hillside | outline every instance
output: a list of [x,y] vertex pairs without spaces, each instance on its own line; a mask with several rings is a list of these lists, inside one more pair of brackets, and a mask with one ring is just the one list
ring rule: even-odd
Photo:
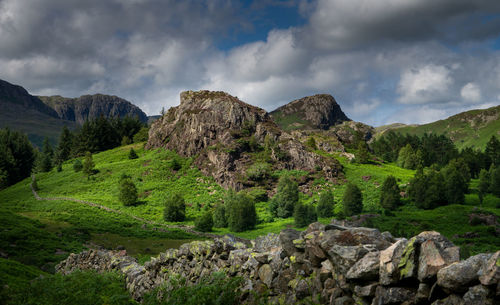
[[398,132],[421,136],[427,133],[443,134],[449,137],[455,144],[457,148],[474,147],[484,149],[489,139],[494,135],[500,137],[500,105],[486,109],[472,110],[454,115],[446,119],[423,125],[413,125],[395,124],[387,126],[383,126],[376,128],[377,136],[389,130],[393,130]]
[[86,95],[76,98],[67,98],[59,96],[39,96],[40,100],[50,107],[55,110],[59,118],[65,120],[73,121],[81,125],[87,120],[91,120],[99,118],[100,116],[109,117],[123,117],[128,116],[133,118],[137,117],[141,122],[146,123],[148,122],[148,117],[141,109],[124,99],[114,96],[99,94],[92,95]]
[[21,131],[27,134],[30,141],[37,146],[41,147],[44,137],[48,137],[52,144],[57,143],[62,127],[67,126],[71,131],[77,128],[87,119],[92,119],[97,118],[101,115],[107,117],[122,117],[126,116],[137,117],[144,123],[148,122],[148,117],[141,109],[127,101],[118,97],[99,94],[93,95],[87,95],[77,98],[66,98],[58,96],[46,97],[39,97],[29,94],[23,87],[0,80],[0,128],[10,127],[13,130]]
[[274,110],[270,114],[278,125],[285,131],[311,129],[321,129],[326,130],[331,126],[350,120],[343,112],[340,107],[332,96],[327,94],[319,94],[311,96],[305,97],[291,102]]

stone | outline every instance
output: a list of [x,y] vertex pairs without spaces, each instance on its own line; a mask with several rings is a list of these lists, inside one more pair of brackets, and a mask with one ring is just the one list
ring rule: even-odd
[[292,229],[285,229],[280,232],[279,237],[283,251],[286,255],[286,256],[290,257],[293,253],[297,251],[297,249],[292,241],[300,238],[300,232]]
[[365,281],[370,280],[374,280],[378,279],[379,274],[380,258],[380,252],[370,252],[366,254],[363,258],[356,262],[349,270],[346,275],[346,278],[350,280],[363,280]]
[[415,297],[415,301],[420,304],[426,303],[427,300],[429,300],[431,289],[431,288],[428,284],[424,283],[420,283]]
[[321,267],[319,271],[320,279],[321,277],[322,281],[326,281],[328,278],[332,277],[333,271],[333,267],[332,263],[328,260],[326,260],[321,263]]
[[488,296],[490,296],[490,292],[487,288],[482,285],[475,285],[477,286],[470,287],[466,293],[464,294],[463,298],[465,305],[494,305],[493,300]]
[[263,252],[270,251],[271,249],[280,247],[280,243],[279,234],[269,233],[267,235],[258,237],[254,240],[251,241],[253,250],[256,252]]
[[354,299],[348,296],[341,296],[343,297],[335,298],[334,300],[334,304],[337,305],[354,305],[355,303]]
[[314,222],[309,225],[305,232],[305,234],[307,234],[318,231],[325,231],[325,225],[319,222]]
[[441,269],[437,274],[437,282],[439,286],[450,291],[465,291],[468,285],[479,280],[479,272],[483,267],[492,255],[490,254],[478,254],[467,259],[450,265]]
[[464,305],[464,300],[457,295],[453,294],[441,300],[436,300],[436,301],[431,304],[433,305]]
[[490,258],[486,263],[483,268],[480,269],[479,274],[479,279],[482,284],[486,286],[495,285],[500,284],[500,251],[496,251]]
[[260,279],[263,283],[267,285],[268,289],[269,287],[270,289],[273,278],[273,272],[269,264],[263,264],[259,269],[258,274]]
[[380,283],[383,285],[388,285],[393,284],[398,282],[399,278],[399,273],[398,266],[402,256],[402,254],[407,245],[408,241],[405,239],[401,239],[403,240],[399,240],[392,245],[386,249],[380,252],[380,262],[379,269]]
[[457,250],[457,255],[450,255],[442,249],[440,245],[435,243],[432,239],[428,239],[421,244],[420,249],[418,267],[418,278],[421,282],[428,281],[432,281],[435,277],[440,269],[451,264],[459,260],[459,259]]
[[333,265],[335,269],[344,274],[346,274],[351,267],[361,258],[369,251],[362,246],[343,246],[333,245],[327,252]]
[[364,286],[360,286],[358,285],[354,287],[354,290],[355,294],[361,297],[373,297],[375,294],[376,290],[378,286],[378,283],[374,283]]
[[303,280],[299,280],[295,288],[295,294],[297,299],[300,300],[301,300],[310,295],[311,295],[311,291],[309,283],[306,280],[302,279]]
[[401,304],[408,301],[413,300],[415,296],[415,292],[407,288],[397,287],[388,287],[378,286],[375,295],[374,304],[382,305],[389,304]]
[[408,242],[404,249],[398,264],[399,279],[401,280],[415,278],[417,277],[418,269],[417,270],[418,264],[419,253],[420,244],[422,241],[422,239],[417,237],[412,237]]

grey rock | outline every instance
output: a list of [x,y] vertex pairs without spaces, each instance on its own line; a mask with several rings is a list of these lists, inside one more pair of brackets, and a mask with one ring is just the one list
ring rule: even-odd
[[380,262],[380,252],[370,252],[366,254],[363,258],[356,262],[349,270],[346,275],[346,278],[352,280],[374,280],[378,279]]
[[483,266],[479,271],[479,279],[482,284],[486,286],[495,285],[500,284],[500,251],[496,251],[490,258]]
[[463,297],[464,303],[467,305],[493,305],[493,301],[490,297],[491,293],[490,292],[487,288],[482,285],[475,285],[477,286],[470,287]]
[[490,254],[479,254],[469,258],[466,260],[455,263],[441,269],[437,274],[437,281],[438,285],[451,291],[465,291],[468,285],[477,281],[479,277],[479,272],[486,264],[488,260],[492,255]]
[[294,244],[293,241],[299,238],[301,233],[297,231],[292,229],[286,229],[281,231],[279,235],[279,239],[281,243],[282,248],[284,252],[288,257],[292,255],[293,253],[297,251],[297,249]]
[[415,292],[407,288],[397,287],[388,287],[378,286],[376,290],[376,294],[375,296],[374,303],[379,305],[394,304],[401,304],[408,301],[413,300],[415,296]]
[[269,264],[265,264],[260,267],[258,272],[260,280],[270,288],[273,278],[273,271]]
[[453,294],[441,300],[436,300],[436,301],[431,304],[433,305],[464,305],[464,300],[457,295]]
[[375,296],[375,293],[378,286],[378,283],[374,283],[364,286],[355,286],[354,289],[355,294],[361,297],[371,297]]
[[399,278],[399,273],[398,266],[400,262],[403,252],[406,247],[408,242],[405,238],[396,242],[388,248],[380,252],[380,263],[379,267],[380,283],[383,285],[388,285],[393,284],[398,282]]

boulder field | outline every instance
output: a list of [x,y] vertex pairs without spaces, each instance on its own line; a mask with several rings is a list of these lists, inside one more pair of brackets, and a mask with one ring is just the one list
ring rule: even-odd
[[179,249],[170,249],[142,265],[123,251],[91,250],[71,255],[56,267],[57,272],[67,274],[77,269],[86,270],[110,271],[115,270],[125,275],[127,286],[133,298],[140,301],[144,294],[168,281],[169,277],[176,274],[186,278],[188,284],[196,284],[204,277],[214,272],[223,272],[229,275],[244,278],[242,303],[252,303],[255,293],[268,296],[270,303],[291,304],[309,300],[325,304],[500,304],[500,252],[476,255],[460,261],[460,249],[438,232],[426,231],[409,239],[395,238],[388,232],[381,233],[376,229],[361,227],[344,227],[334,221],[328,225],[313,223],[304,232],[288,229],[252,240],[248,246],[227,235],[213,240],[197,241],[182,245]]

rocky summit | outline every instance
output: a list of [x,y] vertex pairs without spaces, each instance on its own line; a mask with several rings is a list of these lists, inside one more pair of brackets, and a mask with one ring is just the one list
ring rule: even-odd
[[256,163],[255,152],[263,152],[267,159],[264,166],[269,166],[275,169],[297,169],[320,173],[328,179],[332,179],[340,174],[341,168],[340,164],[331,159],[327,159],[307,150],[300,142],[290,135],[282,131],[265,110],[248,104],[224,92],[200,91],[187,91],[180,94],[180,105],[169,109],[163,116],[152,124],[149,134],[149,138],[146,148],[154,148],[161,147],[174,150],[179,154],[186,157],[195,157],[195,164],[201,169],[204,174],[214,177],[217,182],[223,186],[239,190],[247,186],[252,186],[253,181],[246,179],[248,169]]
[[333,126],[350,120],[344,113],[333,97],[327,94],[318,94],[311,96],[305,97],[291,102],[272,111],[271,114],[278,124],[285,130],[304,129],[321,129],[326,130]]
[[236,241],[229,235],[210,241],[198,241],[183,245],[178,249],[170,249],[140,266],[135,259],[126,255],[126,251],[89,250],[78,254],[72,254],[55,268],[59,273],[67,274],[77,269],[105,271],[117,270],[125,275],[127,287],[134,298],[140,301],[145,293],[167,282],[171,276],[179,275],[187,280],[187,285],[192,285],[214,272],[224,272],[229,276],[238,276],[244,279],[241,303],[253,303],[255,295],[266,295],[271,303],[287,304],[319,302],[323,304],[467,304],[497,304],[500,296],[500,250],[493,254],[479,254],[462,261],[458,258],[460,249],[439,233],[432,231],[423,232],[410,239],[392,237],[390,233],[363,227],[344,227],[334,220],[331,224],[312,223],[304,232],[287,229],[278,234],[269,234],[251,241],[251,247]]
[[116,96],[97,94],[93,95],[84,95],[78,98],[67,98],[59,96],[40,96],[39,98],[47,105],[55,110],[60,119],[77,122],[78,124],[82,124],[87,120],[91,120],[99,118],[100,116],[107,117],[124,117],[128,116],[134,118],[138,118],[141,122],[146,123],[148,119],[147,115],[139,108],[128,101]]

